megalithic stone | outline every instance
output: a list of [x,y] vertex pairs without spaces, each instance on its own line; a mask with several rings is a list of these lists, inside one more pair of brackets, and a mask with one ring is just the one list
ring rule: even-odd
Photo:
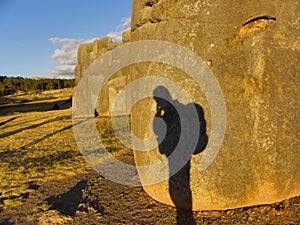
[[[121,42],[113,42],[112,38],[108,37],[103,38],[94,40],[93,42],[89,43],[80,44],[78,50],[78,62],[74,72],[75,72],[75,77],[77,85],[82,77],[90,66],[100,57],[104,54],[124,44]],[[128,78],[130,69],[128,68],[123,68],[122,70],[112,76],[105,84],[100,92],[101,93],[88,93],[90,90],[86,90],[87,94],[92,96],[97,94],[97,96],[93,96],[97,98],[96,109],[91,110],[97,112],[97,114],[106,116],[109,115],[111,109],[115,99],[115,95],[118,93],[121,88],[125,86]],[[126,32],[123,34],[124,39],[124,43],[130,41],[130,33]],[[94,74],[97,76],[105,76],[102,74]],[[124,112],[116,112],[119,114],[124,114]],[[91,79],[93,83],[95,79]],[[87,86],[94,85],[92,84]]]
[[[162,40],[177,44],[194,52],[205,61],[219,82],[224,98],[227,112],[226,131],[224,141],[216,158],[204,171],[199,170],[199,165],[206,150],[192,156],[190,162],[176,176],[161,182],[149,185],[145,185],[148,178],[160,175],[158,171],[138,171],[144,190],[152,197],[158,201],[181,208],[190,208],[197,210],[227,209],[262,204],[272,203],[300,195],[300,163],[299,138],[300,124],[299,120],[300,52],[300,4],[298,0],[288,0],[283,3],[278,0],[238,1],[208,0],[160,0],[156,1],[140,0],[133,0],[132,24],[130,37],[131,41],[150,40]],[[179,85],[189,93],[194,102],[203,108],[207,135],[210,140],[212,115],[205,94],[189,76],[182,71],[169,65],[148,62],[131,66],[131,80],[156,75],[169,79]],[[161,117],[165,122],[178,120],[163,115],[168,112],[174,112],[168,108],[165,112],[159,108],[162,103],[150,97],[138,103],[132,111],[132,131],[138,138],[147,138],[152,131],[149,127],[155,117]],[[136,164],[140,166],[149,165],[166,159],[166,145],[161,145],[155,149],[146,152],[134,151]],[[174,129],[169,133],[170,145],[176,145],[172,141],[172,134],[175,142],[179,132]],[[173,102],[176,98],[184,106],[189,102],[182,102],[176,93],[170,93]]]

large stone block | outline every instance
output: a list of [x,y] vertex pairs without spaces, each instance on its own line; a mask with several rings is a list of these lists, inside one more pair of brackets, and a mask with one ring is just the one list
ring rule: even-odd
[[86,43],[82,44],[79,46],[77,55],[78,63],[75,69],[75,77],[77,84],[83,75],[84,73],[87,69],[95,60],[106,52],[121,44],[122,43],[114,43],[111,38],[107,37],[100,39],[98,39],[90,43]]
[[[80,45],[78,49],[78,53],[77,57],[78,59],[78,63],[75,69],[75,78],[77,84],[88,68],[95,60],[107,52],[112,50],[117,47],[122,45],[124,42],[113,42],[110,37],[106,37],[101,39],[97,39],[90,43],[85,43]],[[111,107],[114,101],[117,94],[121,88],[125,86],[130,72],[128,68],[124,68],[124,69],[113,75],[106,83],[103,87],[101,92],[99,94],[97,102],[96,107],[97,114],[102,115],[109,115]],[[125,41],[129,41],[131,36],[127,33],[122,36],[124,36]],[[119,114],[124,114],[124,112],[116,112]],[[96,93],[90,94],[92,95]],[[98,75],[101,76],[101,74]]]
[[[199,164],[205,151],[192,157],[188,167],[189,177],[180,181],[172,179],[150,185],[145,185],[144,189],[150,196],[161,202],[183,208],[190,208],[183,200],[192,196],[192,209],[197,210],[224,209],[277,202],[300,194],[299,107],[300,33],[299,0],[288,0],[284,2],[277,0],[242,1],[202,0],[163,0],[149,1],[133,0],[133,7],[131,40],[165,40],[182,46],[196,53],[207,63],[220,84],[225,100],[227,115],[225,138],[218,155],[210,166],[204,171],[199,171]],[[131,80],[156,74],[169,79],[178,84],[190,94],[194,102],[203,107],[209,140],[208,147],[213,144],[210,138],[212,115],[205,95],[188,75],[174,67],[157,63],[145,63],[131,66]],[[137,104],[132,112],[132,132],[141,138],[147,138],[151,132],[149,125],[157,114],[155,98],[147,98]],[[137,166],[143,166],[162,161],[167,157],[161,153],[164,149],[157,148],[147,152],[134,151]],[[157,171],[138,170],[141,182],[145,184],[150,177],[157,176]],[[181,99],[174,93],[170,93],[171,97]]]

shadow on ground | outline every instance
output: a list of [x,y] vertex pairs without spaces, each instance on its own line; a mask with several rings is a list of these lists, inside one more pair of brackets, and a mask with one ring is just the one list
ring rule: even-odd
[[77,211],[86,212],[86,213],[90,210],[85,206],[87,205],[92,208],[98,213],[104,214],[104,207],[100,205],[99,201],[96,199],[92,200],[86,197],[83,197],[83,192],[87,187],[88,181],[84,178],[68,191],[60,195],[56,196],[52,196],[48,198],[45,200],[48,204],[53,205],[48,209],[50,210],[54,210],[58,211],[61,215],[75,217]]
[[54,118],[37,124],[32,125],[25,127],[12,131],[11,131],[4,133],[0,134],[0,138],[4,138],[8,137],[12,135],[14,135],[23,131],[24,131],[40,127],[41,126],[45,125],[49,123],[54,122],[58,120],[59,120],[58,116],[57,118]]
[[70,98],[66,100],[61,100],[46,102],[27,103],[21,104],[12,104],[0,105],[0,116],[6,115],[18,112],[44,112],[52,110],[67,109],[71,107],[72,105],[72,98]]
[[7,218],[3,220],[0,224],[1,225],[14,225],[15,223],[10,221],[12,220],[9,218]]
[[47,202],[53,206],[50,209],[59,211],[62,215],[71,216],[75,216],[77,210],[82,199],[83,190],[87,187],[87,180],[82,180],[79,182],[73,187],[68,191],[58,196],[52,196],[46,199]]
[[0,126],[2,126],[18,118],[19,117],[13,117],[5,121],[0,123]]

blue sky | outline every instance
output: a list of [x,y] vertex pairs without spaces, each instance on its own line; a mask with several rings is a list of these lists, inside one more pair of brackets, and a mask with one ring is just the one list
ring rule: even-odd
[[72,69],[76,63],[76,58],[77,48],[79,43],[91,41],[95,38],[101,38],[110,35],[115,41],[119,40],[121,32],[129,28],[132,2],[131,0],[67,0],[0,0],[0,75],[8,75],[32,77],[72,76]]

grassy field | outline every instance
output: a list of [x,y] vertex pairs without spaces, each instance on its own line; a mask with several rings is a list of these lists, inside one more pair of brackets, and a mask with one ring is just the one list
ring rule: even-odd
[[[33,93],[25,93],[7,97],[11,102],[0,106],[0,138],[1,142],[0,149],[0,157],[1,161],[0,174],[0,220],[6,221],[4,217],[10,215],[9,211],[13,210],[16,215],[21,211],[26,212],[22,219],[25,224],[35,221],[44,212],[50,209],[53,205],[46,200],[47,194],[38,194],[39,201],[33,197],[41,187],[47,187],[48,183],[56,184],[62,182],[67,182],[61,187],[61,192],[71,182],[79,176],[84,176],[92,171],[86,162],[77,147],[72,128],[72,113],[71,108],[55,110],[51,108],[57,101],[64,101],[72,96],[72,89],[63,89],[65,90],[46,91],[37,95]],[[113,135],[110,129],[111,125],[110,121],[106,118],[96,118],[99,133],[107,149],[112,152],[118,157],[118,151],[123,147]],[[53,191],[53,189],[45,191],[51,196],[58,194],[59,190]],[[29,102],[25,104],[19,104],[19,102]]]
[[24,103],[38,101],[49,100],[62,99],[69,98],[71,97],[73,93],[73,89],[69,88],[67,89],[51,90],[47,91],[43,91],[23,92],[19,92],[13,95],[6,96],[4,97],[0,97],[0,104],[5,104],[20,103]]
[[[5,116],[0,117],[0,137],[1,141],[0,152],[1,163],[0,172],[1,185],[0,186],[0,207],[6,208],[10,206],[16,206],[23,203],[25,197],[31,192],[34,185],[64,179],[84,172],[89,169],[78,148],[75,141],[72,128],[72,113],[70,108],[63,110],[53,110],[42,112],[13,113]],[[99,133],[105,146],[108,150],[117,154],[118,150],[123,147],[117,140],[111,131],[111,122],[106,118],[97,118],[96,121]],[[66,94],[70,93],[67,90]]]
[[[130,187],[117,184],[102,177],[90,168],[77,147],[72,128],[72,109],[65,106],[53,111],[52,106],[59,101],[59,106],[64,106],[64,101],[72,96],[72,90],[59,90],[42,93],[35,98],[33,94],[25,94],[13,97],[15,102],[0,106],[0,181],[0,224],[120,224],[176,224],[176,219],[179,215],[185,219],[185,211],[178,212],[175,208],[156,202],[145,193],[141,187]],[[222,211],[210,211],[194,212],[193,216],[198,224],[300,224],[300,198],[294,198],[277,204]],[[114,136],[109,118],[97,118],[96,121],[99,132],[107,149],[112,152],[114,156],[125,162],[134,164],[133,157],[131,150],[124,147]],[[18,101],[32,101],[33,98],[38,100],[20,106]],[[127,118],[120,118],[120,124],[124,123]],[[49,100],[47,96],[53,96]]]
[[[1,182],[0,189],[0,207],[4,207],[21,204],[28,192],[31,192],[31,184],[39,184],[55,180],[62,179],[69,176],[73,176],[84,171],[85,167],[84,161],[75,143],[72,131],[71,109],[66,110],[43,112],[32,112],[13,115],[16,119],[0,127],[0,136],[1,140],[0,153],[1,162],[0,175]],[[0,122],[9,120],[12,116],[2,116]]]

